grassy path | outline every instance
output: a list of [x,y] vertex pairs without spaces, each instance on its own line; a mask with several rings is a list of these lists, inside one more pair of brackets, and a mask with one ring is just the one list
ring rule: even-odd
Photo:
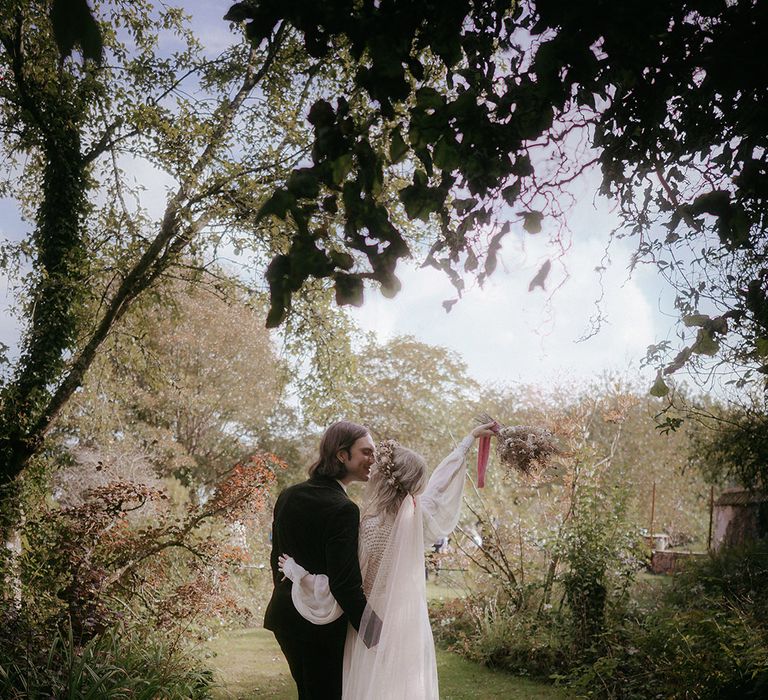
[[[213,696],[218,700],[244,700],[252,698],[270,698],[276,700],[296,700],[296,693],[287,665],[271,633],[262,629],[247,629],[227,632],[206,646],[214,655],[209,662],[217,671],[217,679],[220,685]],[[442,700],[488,700],[496,698],[507,700],[563,700],[565,696],[551,686],[493,671],[470,662],[454,654],[439,650],[437,658]]]

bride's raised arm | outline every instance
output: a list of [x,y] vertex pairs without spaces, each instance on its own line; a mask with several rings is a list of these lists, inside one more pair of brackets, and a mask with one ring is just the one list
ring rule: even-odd
[[453,451],[440,463],[431,476],[424,492],[421,496],[421,504],[424,529],[424,543],[431,543],[449,535],[455,528],[458,522],[461,507],[465,473],[465,464],[466,456],[475,439],[483,435],[493,434],[491,427],[495,423],[489,423],[477,427],[459,443]]

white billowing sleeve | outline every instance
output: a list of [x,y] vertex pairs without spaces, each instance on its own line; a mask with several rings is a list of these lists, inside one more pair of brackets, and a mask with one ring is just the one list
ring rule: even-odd
[[310,574],[291,557],[287,557],[282,569],[285,576],[292,581],[292,601],[299,614],[313,624],[320,625],[328,624],[339,618],[344,613],[331,593],[327,575],[321,574]]
[[431,476],[424,492],[420,497],[424,530],[424,543],[428,545],[448,536],[454,529],[458,523],[466,471],[464,467],[467,453],[474,441],[474,437],[470,434],[462,440],[454,450],[440,463]]

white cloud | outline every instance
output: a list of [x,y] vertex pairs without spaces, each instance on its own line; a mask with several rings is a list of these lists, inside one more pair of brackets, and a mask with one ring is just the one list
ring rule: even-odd
[[604,321],[600,332],[583,342],[576,342],[587,333],[601,291],[595,269],[603,257],[604,241],[575,235],[572,248],[554,263],[547,284],[548,291],[560,285],[552,294],[538,289],[528,292],[528,284],[546,257],[545,241],[530,237],[523,239],[526,249],[522,250],[521,239],[510,236],[501,253],[501,269],[481,288],[474,284],[448,314],[440,303],[457,295],[443,273],[430,268],[418,270],[413,266],[405,267],[401,274],[403,289],[395,299],[385,299],[377,291],[368,291],[366,304],[350,314],[366,330],[373,331],[382,342],[396,334],[412,334],[424,342],[448,347],[460,353],[466,361],[473,377],[485,382],[498,383],[554,381],[565,377],[584,380],[608,370],[639,372],[638,362],[658,332],[658,319],[653,305],[637,280],[627,278],[628,248],[617,245],[612,254],[614,262],[605,272],[603,283],[606,293],[601,305]]

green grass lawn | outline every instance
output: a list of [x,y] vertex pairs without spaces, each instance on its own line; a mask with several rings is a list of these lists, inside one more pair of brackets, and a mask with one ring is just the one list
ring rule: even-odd
[[[275,700],[295,700],[297,696],[287,665],[272,634],[265,629],[246,629],[226,632],[206,647],[213,655],[209,662],[216,670],[219,686],[213,694],[217,700],[243,700],[249,698],[271,698]],[[561,700],[565,697],[562,692],[548,685],[490,670],[446,651],[438,650],[437,661],[442,700],[482,700],[496,698],[507,700]]]
[[216,671],[216,680],[220,685],[214,692],[214,699],[274,698],[278,700],[295,700],[297,694],[286,662],[271,632],[259,628],[237,630],[225,632],[206,646],[214,655],[210,662]]
[[431,567],[426,583],[426,592],[428,601],[439,600],[445,600],[465,597],[468,590],[464,570],[447,568],[443,569],[437,575]]
[[429,580],[426,585],[427,598],[429,601],[438,600],[444,600],[453,599],[459,597],[464,597],[464,590],[459,588],[452,582],[443,580],[435,581]]

